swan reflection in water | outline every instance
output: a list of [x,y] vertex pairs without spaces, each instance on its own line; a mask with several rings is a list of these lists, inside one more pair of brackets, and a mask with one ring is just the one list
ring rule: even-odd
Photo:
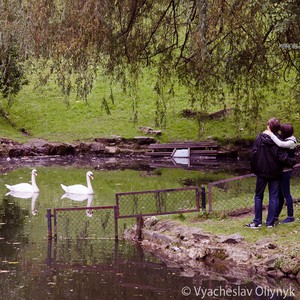
[[30,199],[31,197],[31,213],[32,215],[36,215],[37,213],[37,209],[35,208],[37,197],[38,199],[39,193],[37,192],[27,192],[13,191],[9,191],[5,196],[11,195],[12,196],[16,198],[26,199]]
[[[91,207],[91,206],[94,196],[93,194],[79,194],[69,193],[65,193],[61,198],[61,199],[66,198],[68,198],[74,201],[82,202],[83,201],[87,200],[87,203],[86,208]],[[86,215],[89,217],[92,217],[93,215],[93,214],[92,210],[87,209],[86,211]]]

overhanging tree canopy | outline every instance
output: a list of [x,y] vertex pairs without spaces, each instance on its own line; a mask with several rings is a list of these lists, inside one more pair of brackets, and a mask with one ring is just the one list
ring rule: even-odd
[[79,96],[86,100],[99,66],[109,74],[126,81],[130,73],[134,81],[140,68],[149,67],[157,70],[157,92],[167,79],[177,78],[189,88],[192,100],[199,102],[203,110],[212,103],[223,101],[225,91],[235,99],[235,111],[245,119],[251,120],[256,117],[263,98],[262,89],[275,83],[281,78],[291,78],[295,86],[295,95],[299,100],[300,62],[300,0],[281,1],[277,0],[162,0],[158,1],[136,0],[25,0],[23,1],[4,1],[0,7],[1,13],[2,36],[13,35],[18,42],[19,48],[18,56],[21,61],[33,58],[41,62],[49,61],[51,66],[50,70],[56,74],[58,83],[67,95],[75,86]]

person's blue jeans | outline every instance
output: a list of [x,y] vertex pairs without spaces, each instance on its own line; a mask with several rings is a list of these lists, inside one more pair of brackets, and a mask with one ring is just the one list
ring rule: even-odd
[[266,223],[267,226],[272,225],[273,225],[275,220],[274,220],[277,207],[278,207],[279,197],[279,189],[280,183],[279,179],[271,179],[259,176],[257,176],[256,183],[255,195],[254,200],[254,210],[255,216],[253,222],[260,224],[262,224],[262,208],[265,188],[268,184],[269,195],[269,199],[268,212]]
[[286,201],[287,209],[287,213],[288,217],[293,217],[294,212],[293,209],[293,199],[291,195],[290,188],[290,181],[292,174],[292,170],[288,171],[282,172],[282,176],[280,180],[280,181],[279,202],[276,210],[275,217],[277,217],[278,218],[282,210],[284,203],[284,198]]

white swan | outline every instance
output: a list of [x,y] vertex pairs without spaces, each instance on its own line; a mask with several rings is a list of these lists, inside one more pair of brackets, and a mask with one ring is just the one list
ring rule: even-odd
[[90,195],[94,194],[90,179],[93,179],[93,174],[90,170],[86,173],[87,187],[83,185],[79,184],[68,186],[61,184],[61,186],[66,193],[71,194],[81,194]]
[[34,168],[31,173],[31,184],[27,183],[22,183],[14,185],[10,185],[6,184],[4,185],[12,192],[9,194],[18,193],[37,193],[39,192],[39,188],[38,188],[35,180],[35,176],[37,176],[37,172]]

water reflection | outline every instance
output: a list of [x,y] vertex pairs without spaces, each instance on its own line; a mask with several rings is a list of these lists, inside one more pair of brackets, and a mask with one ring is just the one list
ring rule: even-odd
[[123,241],[117,242],[110,240],[97,241],[77,240],[64,240],[52,245],[47,248],[53,252],[48,253],[47,261],[47,265],[50,271],[49,276],[54,288],[47,292],[51,295],[64,295],[70,293],[73,299],[132,299],[135,297],[142,297],[142,299],[156,299],[156,295],[160,295],[160,299],[179,299],[180,295],[180,289],[178,289],[179,281],[182,281],[178,275],[180,271],[166,268],[164,264],[152,256],[145,254],[140,247],[128,244]]
[[32,215],[36,215],[37,214],[36,203],[37,199],[39,195],[39,193],[35,192],[18,192],[10,191],[4,196],[8,196],[9,195],[16,198],[25,199],[30,199],[31,197],[31,213]]
[[182,157],[172,157],[172,161],[174,164],[175,165],[183,165],[190,166],[190,158]]
[[[173,266],[167,266],[161,261],[149,254],[145,253],[138,244],[131,244],[121,241],[104,240],[100,242],[80,239],[55,241],[49,241],[48,253],[46,261],[53,286],[52,290],[48,291],[49,295],[61,295],[69,292],[73,299],[132,299],[136,297],[143,299],[186,299],[186,295],[190,299],[264,299],[297,299],[288,293],[298,288],[288,281],[280,285],[273,278],[264,278],[258,283],[248,281],[241,278],[235,279],[222,274],[208,272],[204,270],[192,271],[184,271],[177,266],[175,261]],[[274,295],[277,290],[278,295]],[[231,296],[226,297],[226,293]]]
[[[39,181],[40,193],[36,199],[31,198],[31,211],[38,208],[39,214],[33,215],[25,205],[30,198],[18,199],[12,195],[4,196],[0,208],[0,291],[2,299],[105,299],[133,299],[137,297],[144,299],[210,299],[214,297],[196,297],[194,287],[206,289],[219,288],[244,288],[252,292],[251,296],[234,297],[234,299],[267,299],[271,297],[254,295],[255,289],[260,283],[247,278],[229,278],[219,272],[217,280],[205,269],[192,272],[178,268],[175,264],[171,266],[145,252],[137,245],[120,240],[117,244],[113,239],[99,239],[99,236],[114,234],[113,214],[106,211],[95,211],[92,218],[85,216],[90,207],[115,204],[115,192],[122,192],[172,187],[176,188],[191,184],[199,185],[212,179],[212,174],[208,172],[163,169],[158,172],[144,172],[133,170],[113,171],[101,170],[98,165],[93,168],[95,173],[94,196],[81,197],[68,194],[62,195],[60,184],[64,180],[79,182],[82,177],[83,168],[51,167],[39,167]],[[57,242],[47,239],[47,223],[45,217],[46,210],[60,207],[83,208],[76,219],[75,214],[61,215],[62,219],[57,226],[64,225],[63,230],[79,227],[81,231],[70,238],[66,235],[61,235]],[[28,174],[28,168],[0,175],[0,194],[6,195],[5,182],[18,182]],[[270,289],[294,287],[299,292],[299,286],[296,281],[282,279],[278,282],[271,278],[263,277],[261,282]],[[184,287],[191,288],[192,294],[186,298],[182,293]],[[233,297],[215,297],[215,299],[233,299]],[[95,229],[91,228],[92,223],[98,224]],[[285,297],[274,297],[271,299],[282,299]],[[296,299],[296,297],[287,297],[284,299]],[[127,222],[132,219],[123,219]]]
[[[85,194],[83,194],[66,193],[60,198],[62,199],[66,198],[70,199],[74,201],[78,201],[81,202],[87,200],[86,208],[87,207],[91,207],[91,206],[94,196],[93,194],[83,195]],[[92,217],[93,215],[93,211],[88,209],[87,211],[86,209],[86,214],[88,217]]]
[[14,266],[13,262],[17,262],[20,255],[20,251],[28,244],[28,238],[25,232],[25,223],[27,212],[23,210],[17,201],[10,197],[5,197],[0,205],[0,271],[10,269]]

